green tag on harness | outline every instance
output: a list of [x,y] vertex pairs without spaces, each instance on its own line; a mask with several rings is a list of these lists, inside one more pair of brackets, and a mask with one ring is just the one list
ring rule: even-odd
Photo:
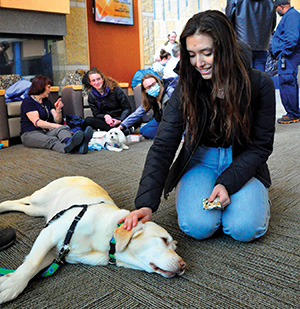
[[46,271],[45,272],[41,274],[41,277],[45,278],[52,275],[57,271],[60,266],[60,265],[54,262],[46,269]]

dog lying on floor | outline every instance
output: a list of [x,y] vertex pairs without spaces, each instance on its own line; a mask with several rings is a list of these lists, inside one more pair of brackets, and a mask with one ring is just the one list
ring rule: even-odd
[[93,136],[91,140],[91,143],[96,143],[102,146],[102,148],[106,149],[110,151],[121,152],[121,151],[129,149],[129,148],[126,144],[126,138],[124,134],[120,129],[116,128],[111,128],[108,132],[104,131],[95,131]]
[[[116,243],[114,256],[117,266],[125,267],[159,274],[167,278],[183,274],[187,264],[175,253],[176,246],[175,242],[166,230],[152,222],[140,223],[130,231],[118,225],[118,221],[128,215],[129,211],[119,209],[104,189],[90,179],[83,177],[64,177],[53,181],[43,188],[24,198],[12,201],[7,201],[0,203],[0,212],[19,211],[31,216],[44,216],[49,224],[40,233],[24,262],[16,271],[0,278],[0,304],[9,301],[17,297],[25,288],[30,280],[43,269],[51,264],[63,247],[70,227],[76,221],[77,225],[70,241],[68,254],[64,258],[67,263],[83,263],[91,265],[105,265],[109,263],[110,240],[114,237]],[[78,221],[79,214],[87,204],[86,211]]]

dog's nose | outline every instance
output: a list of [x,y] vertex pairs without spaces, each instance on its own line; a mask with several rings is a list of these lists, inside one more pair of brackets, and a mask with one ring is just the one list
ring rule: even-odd
[[179,261],[179,264],[180,270],[185,270],[185,269],[187,265],[181,258]]

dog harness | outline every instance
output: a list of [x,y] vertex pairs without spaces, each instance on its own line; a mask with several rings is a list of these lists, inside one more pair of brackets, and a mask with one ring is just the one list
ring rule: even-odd
[[75,217],[71,225],[68,230],[66,237],[65,237],[63,246],[60,251],[59,254],[58,258],[54,259],[52,263],[46,270],[43,270],[36,275],[44,278],[52,275],[57,271],[59,267],[65,263],[65,258],[69,252],[70,248],[69,244],[74,232],[76,227],[78,223],[81,219],[86,211],[89,205],[85,204],[81,205],[73,205],[70,207],[61,211],[54,216],[46,225],[45,227],[49,226],[52,222],[59,218],[68,210],[77,207],[82,207],[82,209],[79,214]]
[[[81,219],[86,211],[88,206],[105,202],[101,201],[96,203],[90,204],[77,205],[73,205],[68,208],[61,211],[54,216],[45,226],[45,228],[54,221],[59,218],[68,210],[77,207],[82,207],[82,209],[78,215],[74,219],[70,227],[64,240],[64,244],[59,253],[58,258],[54,259],[51,265],[47,268],[40,271],[35,277],[40,277],[45,278],[54,274],[59,268],[61,266],[65,263],[65,258],[69,252],[70,248],[69,244],[76,227],[78,223]],[[113,236],[110,241],[109,260],[109,264],[116,265],[116,259],[114,255],[116,250],[116,242]],[[6,275],[15,271],[16,270],[3,268],[0,267],[0,276]],[[123,221],[122,223],[118,223],[118,227],[125,223]]]
[[[116,259],[114,255],[116,250],[116,241],[114,237],[112,237],[110,241],[109,259],[109,264],[111,264],[115,265],[116,263]],[[119,223],[118,222],[118,227],[119,227],[125,223],[123,222]]]
[[[55,220],[62,216],[67,210],[77,207],[82,207],[82,210],[80,212],[74,219],[68,230],[66,237],[65,237],[63,246],[60,251],[59,254],[58,258],[54,259],[52,263],[49,267],[45,269],[40,271],[36,276],[38,277],[42,277],[44,278],[52,275],[57,271],[60,266],[64,264],[65,260],[65,258],[69,252],[70,248],[69,244],[76,227],[76,226],[83,216],[86,211],[88,206],[92,205],[94,204],[83,204],[81,205],[73,205],[68,208],[63,210],[58,213],[47,223],[45,227],[46,227],[50,224]],[[14,272],[15,270],[3,268],[0,267],[0,276],[8,274]],[[101,202],[93,203],[95,204],[104,203],[102,200]]]

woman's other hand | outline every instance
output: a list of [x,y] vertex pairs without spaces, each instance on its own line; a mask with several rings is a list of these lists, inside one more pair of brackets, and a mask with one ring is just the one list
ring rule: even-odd
[[114,125],[113,124],[113,118],[109,115],[107,113],[104,117],[106,123],[110,126]]
[[54,103],[55,109],[57,112],[60,112],[64,105],[62,101],[61,102],[61,98],[60,98]]
[[228,206],[230,204],[230,200],[229,195],[226,188],[221,184],[219,184],[215,186],[208,200],[211,202],[218,196],[219,196],[220,200],[221,206],[224,207]]
[[114,127],[118,126],[121,122],[121,120],[115,119],[113,117],[112,121],[113,119],[113,125]]
[[137,225],[137,224],[140,218],[143,223],[144,223],[150,220],[152,215],[152,209],[147,207],[144,207],[137,210],[132,211],[128,216],[119,220],[119,223],[124,222],[124,226],[123,224],[124,229],[130,230]]

